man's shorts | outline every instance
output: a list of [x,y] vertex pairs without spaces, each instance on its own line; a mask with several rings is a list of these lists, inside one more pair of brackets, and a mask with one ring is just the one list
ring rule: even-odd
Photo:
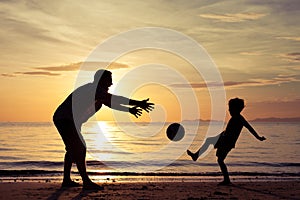
[[75,162],[78,157],[79,156],[85,154],[86,150],[86,146],[83,138],[79,130],[77,130],[75,125],[73,121],[69,120],[55,120],[54,123],[58,131],[59,132],[66,147],[66,151],[68,152],[71,157],[73,162]]

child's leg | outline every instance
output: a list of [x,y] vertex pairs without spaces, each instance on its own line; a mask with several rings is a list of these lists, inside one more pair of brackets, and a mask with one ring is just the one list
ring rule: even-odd
[[219,165],[224,178],[223,182],[226,183],[230,183],[230,180],[227,168],[224,162],[224,159],[220,158],[218,158],[218,163]]
[[210,145],[214,145],[217,141],[219,137],[219,135],[216,136],[207,138],[202,146],[201,146],[197,152],[193,153],[189,150],[187,150],[187,154],[194,160],[192,161],[196,161],[198,158],[199,157],[207,150]]
[[187,150],[187,154],[191,157],[193,161],[196,161],[198,158],[198,154],[194,153],[193,153],[189,150]]
[[230,184],[230,180],[228,172],[227,167],[224,162],[225,159],[230,150],[219,148],[218,147],[217,153],[217,157],[218,157],[217,161],[219,165],[224,178],[223,182],[220,184]]

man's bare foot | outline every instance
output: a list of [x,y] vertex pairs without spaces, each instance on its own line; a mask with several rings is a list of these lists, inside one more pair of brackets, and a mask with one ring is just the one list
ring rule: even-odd
[[75,187],[79,187],[80,185],[80,184],[71,180],[67,181],[63,181],[61,187],[64,188]]
[[93,182],[88,182],[90,183],[87,183],[83,185],[83,190],[93,190],[97,191],[104,190],[104,187],[101,186]]
[[229,181],[223,181],[219,183],[218,182],[218,186],[226,186],[231,185],[233,184]]
[[187,153],[190,157],[191,155],[192,160],[195,161],[198,159],[198,155],[193,153],[189,150],[187,150]]

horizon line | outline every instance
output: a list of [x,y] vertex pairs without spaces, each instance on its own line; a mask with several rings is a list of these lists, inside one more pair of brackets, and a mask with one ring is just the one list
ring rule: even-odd
[[[248,120],[248,121],[253,122],[300,122],[300,116],[298,117],[275,117],[257,118]],[[151,122],[147,121],[133,122],[136,123],[171,123],[190,122],[194,121],[207,122],[225,122],[222,120],[203,119],[184,119],[186,120],[177,121],[179,120],[169,121],[155,121]],[[54,123],[51,121],[0,121],[0,123]],[[93,120],[91,121],[100,122],[115,122],[117,121],[111,120]],[[131,121],[122,121],[119,123],[128,123]]]

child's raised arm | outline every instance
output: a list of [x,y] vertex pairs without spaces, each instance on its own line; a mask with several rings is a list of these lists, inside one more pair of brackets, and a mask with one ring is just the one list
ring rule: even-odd
[[264,136],[259,136],[258,134],[250,124],[245,120],[244,121],[244,125],[254,137],[261,141],[267,140],[266,139]]

